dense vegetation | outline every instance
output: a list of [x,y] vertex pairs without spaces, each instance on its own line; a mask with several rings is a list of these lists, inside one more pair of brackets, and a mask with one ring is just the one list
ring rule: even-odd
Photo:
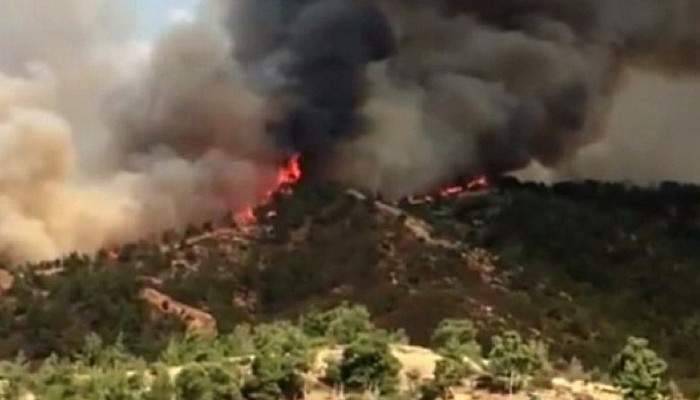
[[[374,327],[365,308],[342,306],[327,312],[306,314],[296,324],[285,321],[253,326],[240,326],[234,333],[213,338],[205,338],[186,335],[171,340],[165,350],[149,362],[127,350],[120,339],[107,346],[98,335],[89,335],[80,349],[69,357],[52,356],[38,363],[29,363],[23,358],[0,363],[0,399],[18,400],[31,393],[40,399],[209,400],[265,400],[309,398],[314,392],[353,393],[367,398],[452,399],[454,389],[472,390],[478,379],[488,383],[486,389],[493,391],[506,391],[511,394],[524,389],[536,389],[533,379],[544,374],[548,360],[542,344],[534,340],[526,343],[517,332],[508,331],[494,337],[486,359],[474,353],[473,335],[465,335],[465,326],[472,333],[471,322],[467,320],[449,320],[439,325],[434,334],[437,339],[447,338],[448,347],[439,339],[435,351],[448,351],[436,362],[432,380],[416,376],[419,386],[401,386],[401,374],[410,379],[410,372],[404,372],[394,349],[400,336]],[[611,376],[628,400],[660,399],[666,394],[665,365],[642,339],[630,338],[623,350],[612,358]],[[319,374],[318,353],[324,350],[338,348],[340,352],[323,360],[325,373]],[[309,321],[322,321],[341,329],[304,330]],[[466,359],[488,367],[478,372],[468,368]],[[466,356],[458,349],[467,349],[477,361]],[[345,343],[339,346],[337,334],[341,331]]]
[[[346,300],[366,306],[387,339],[433,345],[444,358],[436,385],[417,389],[444,394],[453,383],[474,373],[459,355],[477,359],[490,354],[494,345],[491,338],[499,335],[504,343],[510,330],[519,332],[524,349],[534,340],[548,348],[551,367],[562,371],[575,365],[597,379],[610,369],[610,357],[625,346],[628,336],[645,337],[668,363],[668,373],[686,392],[697,392],[700,373],[700,296],[700,249],[700,191],[696,187],[667,184],[654,190],[599,183],[560,184],[553,187],[504,181],[488,193],[402,201],[393,213],[334,187],[298,187],[293,196],[281,196],[257,212],[260,224],[244,230],[226,220],[103,251],[93,256],[73,255],[57,261],[9,268],[13,282],[7,290],[0,284],[0,358],[11,360],[21,355],[33,371],[44,359],[57,368],[78,368],[74,361],[91,333],[138,361],[133,369],[148,367],[154,377],[162,366],[204,361],[223,351],[229,359],[249,353],[260,344],[232,339],[245,333],[244,326],[297,317],[311,307],[329,311],[308,315],[296,325],[294,337],[321,338],[326,343],[346,346],[355,342],[370,320],[364,308],[331,309]],[[275,372],[245,383],[239,375],[222,374],[203,367],[187,374],[204,379],[227,381],[246,397],[250,391],[295,392],[304,369],[303,357],[277,358],[278,348],[272,347],[263,352],[257,367]],[[207,346],[192,340],[173,340],[188,331],[187,321],[157,309],[143,300],[142,290],[149,287],[213,317],[219,337]],[[436,240],[427,240],[411,228],[417,220]],[[540,358],[540,346],[532,351],[526,359]],[[520,384],[505,384],[507,392]],[[389,334],[400,327],[405,333]]]

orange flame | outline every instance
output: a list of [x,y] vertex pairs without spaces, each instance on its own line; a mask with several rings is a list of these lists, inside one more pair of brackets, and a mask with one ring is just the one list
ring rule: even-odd
[[488,188],[490,184],[486,176],[479,176],[466,183],[465,185],[459,185],[451,186],[441,190],[439,193],[441,197],[450,197],[458,195],[466,191],[470,192],[484,190]]
[[487,189],[490,185],[489,181],[487,176],[483,175],[481,176],[476,178],[471,181],[467,184],[467,190],[474,191]]
[[275,193],[278,189],[285,189],[285,187],[293,184],[299,181],[302,177],[302,173],[300,163],[300,157],[298,154],[291,157],[287,163],[279,170],[278,174],[277,183],[277,187],[268,194],[268,197]]
[[460,193],[464,191],[466,189],[462,186],[451,186],[440,191],[440,195],[443,197],[448,197],[459,194]]
[[291,192],[291,186],[299,181],[302,176],[302,172],[300,162],[300,155],[294,155],[283,165],[282,165],[278,171],[275,183],[273,187],[265,193],[260,201],[257,205],[247,207],[241,211],[237,212],[234,219],[241,224],[246,225],[255,223],[257,219],[254,213],[254,208],[266,205],[270,202],[276,193],[283,193],[287,194]]

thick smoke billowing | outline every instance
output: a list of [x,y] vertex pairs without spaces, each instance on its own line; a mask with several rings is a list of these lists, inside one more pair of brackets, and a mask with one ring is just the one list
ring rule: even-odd
[[0,259],[11,262],[52,258],[74,251],[91,251],[127,240],[133,240],[161,230],[220,216],[227,210],[235,210],[253,203],[275,182],[279,154],[265,140],[262,102],[238,79],[227,36],[208,22],[177,26],[152,46],[141,46],[128,41],[129,15],[110,0],[23,0],[6,3],[0,18]]
[[[0,17],[0,260],[17,262],[57,257],[71,251],[89,251],[216,216],[254,204],[274,186],[280,161],[300,152],[308,179],[333,178],[393,197],[423,191],[464,176],[483,173],[501,173],[535,165],[551,176],[622,176],[620,169],[638,168],[633,177],[668,175],[693,153],[664,150],[675,161],[660,169],[644,164],[645,155],[632,162],[605,163],[610,160],[631,160],[628,149],[644,149],[646,155],[669,146],[662,139],[659,145],[627,146],[638,143],[635,129],[667,124],[619,124],[644,119],[614,101],[630,66],[641,69],[647,97],[664,90],[649,75],[692,77],[700,70],[700,3],[694,0],[206,0],[194,22],[177,25],[152,45],[134,42],[133,14],[113,0],[8,0]],[[606,137],[606,125],[622,131]],[[603,165],[620,165],[613,173]],[[673,138],[688,140],[683,131]]]
[[627,64],[671,74],[693,74],[700,69],[700,4],[693,0],[638,0],[621,2],[609,0],[497,0],[493,1],[441,0],[320,0],[272,1],[237,0],[230,26],[238,47],[238,59],[247,66],[270,104],[283,104],[282,119],[275,132],[316,161],[314,169],[390,194],[407,194],[459,176],[482,173],[500,173],[525,167],[533,161],[553,169],[575,156],[582,147],[601,139],[614,95]]
[[[249,68],[250,75],[257,85],[270,99],[270,105],[277,110],[278,119],[271,122],[270,133],[278,145],[302,152],[307,163],[324,154],[339,140],[363,129],[363,120],[358,111],[366,96],[367,81],[366,67],[369,63],[387,59],[394,51],[394,37],[387,20],[381,10],[371,4],[344,0],[312,1],[289,1],[279,0],[266,2],[240,2],[235,4],[231,24],[236,42],[235,58]],[[324,158],[316,168],[323,168],[328,160]],[[314,168],[305,168],[312,174]]]

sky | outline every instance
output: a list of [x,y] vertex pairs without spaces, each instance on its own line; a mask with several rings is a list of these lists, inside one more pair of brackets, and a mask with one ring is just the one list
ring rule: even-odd
[[191,18],[201,0],[128,0],[136,11],[139,18],[139,36],[143,39],[150,39],[154,37],[171,23],[191,19]]

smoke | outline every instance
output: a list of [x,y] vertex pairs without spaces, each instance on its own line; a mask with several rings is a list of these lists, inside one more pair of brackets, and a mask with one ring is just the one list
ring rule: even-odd
[[54,258],[72,251],[89,251],[222,215],[227,210],[236,210],[254,203],[275,183],[279,159],[284,156],[265,140],[263,102],[240,81],[227,36],[212,23],[217,14],[212,7],[196,23],[179,25],[151,46],[136,44],[128,33],[133,30],[129,13],[108,0],[61,0],[49,2],[30,0],[9,2],[0,18],[0,161],[0,259],[13,263]]
[[613,104],[628,65],[671,76],[696,74],[700,67],[700,5],[694,0],[637,0],[625,2],[605,0],[498,0],[494,1],[420,0],[326,0],[266,1],[238,0],[229,27],[237,47],[236,54],[269,104],[281,105],[281,120],[274,128],[277,136],[311,160],[312,173],[320,173],[394,196],[425,190],[465,175],[505,173],[536,164],[556,173],[588,146],[603,140]]
[[593,179],[612,181],[622,181],[645,185],[653,185],[663,181],[675,181],[700,183],[700,164],[694,150],[700,145],[697,123],[697,114],[700,110],[700,78],[673,79],[641,70],[630,70],[625,79],[625,83],[616,96],[610,114],[605,136],[599,141],[583,149],[556,169],[548,169],[536,164],[516,173],[520,178],[547,182],[564,180]]
[[[468,175],[539,169],[550,178],[591,176],[645,179],[692,176],[696,164],[690,147],[673,147],[670,143],[691,143],[693,114],[681,113],[677,96],[692,97],[693,93],[681,85],[668,92],[666,77],[694,80],[700,68],[700,6],[695,0],[488,0],[205,0],[193,22],[186,18],[151,45],[135,41],[134,12],[110,0],[9,1],[0,17],[0,223],[0,259],[13,263],[57,257],[72,251],[90,251],[190,223],[195,223],[256,204],[275,184],[280,163],[295,153],[301,153],[305,177],[312,179],[336,179],[393,197],[419,192]],[[662,108],[643,100],[665,92],[674,99]],[[654,134],[670,126],[677,128],[672,136]],[[676,117],[664,122],[659,114],[673,111]],[[650,157],[668,160],[651,166]]]
[[248,68],[250,77],[271,101],[281,117],[271,129],[271,133],[279,146],[294,149],[305,154],[307,160],[326,152],[338,138],[345,137],[361,129],[363,122],[357,110],[366,96],[366,67],[370,62],[385,59],[394,49],[394,39],[388,22],[379,9],[370,4],[343,0],[313,1],[290,1],[279,0],[264,2],[236,2],[231,22],[236,44],[235,57]]

